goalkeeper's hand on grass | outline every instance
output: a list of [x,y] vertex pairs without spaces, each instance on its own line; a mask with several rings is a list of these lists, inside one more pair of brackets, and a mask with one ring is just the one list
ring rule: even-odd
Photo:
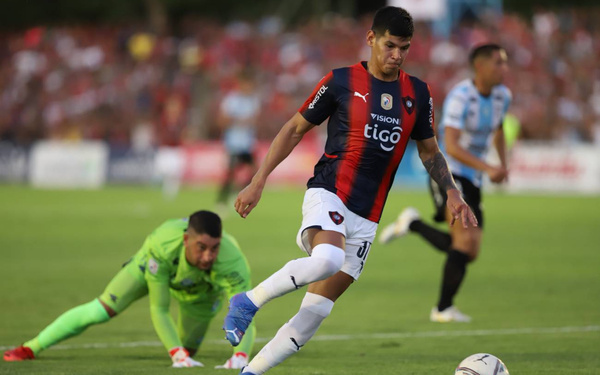
[[230,358],[226,361],[224,365],[215,366],[216,369],[240,369],[247,365],[248,363],[248,356],[246,353],[242,352],[237,352]]
[[199,367],[205,367],[201,362],[196,361],[190,357],[188,352],[185,348],[181,347],[175,347],[169,351],[173,363],[172,367],[175,368]]

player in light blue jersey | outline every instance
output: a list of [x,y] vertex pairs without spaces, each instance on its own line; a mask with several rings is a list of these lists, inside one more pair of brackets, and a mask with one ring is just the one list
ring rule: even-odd
[[256,91],[255,78],[249,70],[243,70],[237,77],[237,88],[228,93],[224,98],[219,108],[219,124],[223,128],[224,144],[229,160],[225,178],[221,186],[217,200],[219,211],[224,212],[224,208],[235,184],[235,176],[238,169],[243,166],[249,168],[248,178],[256,172],[255,154],[256,138],[256,127],[261,107],[260,98]]
[[[386,243],[409,232],[416,232],[436,248],[447,255],[443,273],[440,297],[437,305],[431,310],[430,319],[436,322],[467,322],[472,319],[458,310],[454,305],[454,298],[464,279],[467,264],[475,260],[479,254],[484,222],[481,204],[481,188],[484,175],[487,175],[492,183],[501,183],[507,180],[506,147],[502,124],[512,98],[510,90],[502,84],[507,73],[507,56],[505,50],[497,44],[486,44],[474,48],[469,56],[469,60],[474,72],[474,77],[463,81],[454,86],[444,101],[443,114],[438,131],[438,138],[454,178],[466,201],[476,215],[479,225],[475,227],[450,226],[450,233],[443,232],[423,222],[418,211],[410,207],[402,211],[395,222],[385,227],[380,238],[380,243]],[[445,207],[446,195],[435,182],[430,180],[430,188],[436,208],[435,221],[440,222],[444,221],[451,222],[449,214]],[[500,165],[492,165],[486,160],[487,152],[493,144],[498,152]]]

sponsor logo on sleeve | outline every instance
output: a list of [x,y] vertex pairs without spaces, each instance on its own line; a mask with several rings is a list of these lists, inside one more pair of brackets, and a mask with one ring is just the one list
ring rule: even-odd
[[319,89],[315,95],[315,96],[312,101],[308,106],[309,109],[314,109],[315,104],[316,104],[323,94],[327,91],[328,87],[329,86],[322,85]]
[[433,103],[433,99],[431,96],[429,99],[429,123],[431,128],[433,125],[434,120],[433,117],[433,112],[434,108]]

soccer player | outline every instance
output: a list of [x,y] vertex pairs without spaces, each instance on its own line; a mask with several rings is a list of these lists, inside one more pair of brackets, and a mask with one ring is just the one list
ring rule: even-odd
[[[435,322],[468,322],[472,319],[454,306],[454,299],[464,279],[467,264],[475,260],[479,254],[484,222],[481,204],[481,184],[485,173],[493,183],[501,183],[507,180],[508,176],[505,139],[502,124],[511,100],[511,91],[502,83],[507,72],[507,55],[503,48],[495,44],[486,44],[474,48],[470,54],[469,60],[474,72],[474,79],[467,79],[457,84],[449,93],[444,103],[442,120],[439,127],[439,138],[445,153],[454,178],[466,201],[473,210],[479,223],[478,227],[469,227],[451,226],[449,234],[423,222],[418,211],[410,207],[403,210],[396,221],[384,228],[379,242],[386,243],[409,232],[418,233],[436,249],[446,254],[446,260],[443,271],[440,295],[438,303],[430,312],[430,319]],[[448,195],[441,186],[430,179],[430,188],[436,208],[435,221],[440,222],[452,220],[452,213],[444,207]],[[487,163],[486,155],[492,142],[498,153],[499,166]]]
[[420,157],[430,175],[448,195],[447,203],[453,220],[461,220],[463,226],[476,225],[475,216],[461,197],[437,144],[432,127],[433,119],[433,104],[427,84],[399,69],[407,56],[413,33],[413,18],[403,8],[385,7],[376,12],[372,27],[366,34],[366,43],[371,49],[370,59],[351,66],[333,70],[323,77],[301,108],[283,127],[273,141],[265,159],[249,185],[238,194],[234,209],[245,219],[258,203],[269,175],[292,151],[307,132],[328,118],[328,134],[323,155],[315,166],[313,177],[309,179],[302,209],[303,217],[296,243],[310,256],[292,260],[249,292],[235,295],[230,301],[229,310],[224,322],[226,338],[235,346],[241,341],[256,311],[270,300],[307,285],[308,289],[297,314],[288,321],[243,370],[242,374],[262,374],[299,350],[315,333],[322,322],[330,313],[336,300],[361,274],[371,247],[386,199],[409,138],[416,140]]
[[[59,342],[81,333],[89,326],[105,322],[121,313],[133,302],[145,296],[149,296],[151,318],[156,332],[170,355],[173,368],[204,366],[201,362],[191,359],[201,344],[210,322],[221,308],[223,297],[229,297],[250,288],[250,272],[248,264],[235,238],[223,231],[220,216],[208,211],[197,211],[187,218],[168,220],[152,232],[146,239],[142,247],[121,269],[98,298],[69,310],[61,315],[34,338],[18,347],[4,352],[4,361],[18,361],[36,359],[42,351]],[[239,347],[221,368],[240,368],[246,364],[255,338],[255,328],[251,326]],[[169,311],[171,296],[179,302],[179,317],[176,325]]]

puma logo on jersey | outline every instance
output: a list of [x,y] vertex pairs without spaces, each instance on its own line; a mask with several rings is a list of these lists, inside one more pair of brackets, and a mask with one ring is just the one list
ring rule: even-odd
[[368,97],[369,93],[367,93],[364,95],[360,94],[360,93],[355,91],[354,94],[355,97],[359,97],[363,99],[365,103],[367,102],[366,97],[367,95]]

